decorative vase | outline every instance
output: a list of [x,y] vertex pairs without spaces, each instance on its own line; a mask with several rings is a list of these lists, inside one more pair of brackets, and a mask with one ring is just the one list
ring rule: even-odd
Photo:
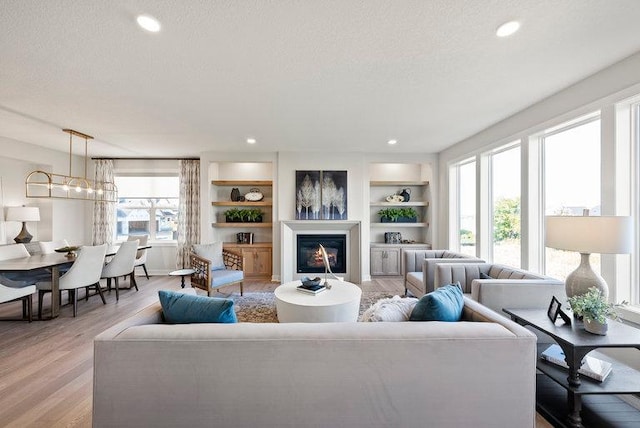
[[238,202],[240,199],[240,192],[238,188],[233,188],[231,192],[230,199],[234,202]]
[[403,198],[403,202],[409,202],[410,198],[411,189],[407,188],[405,188],[398,194]]
[[601,323],[597,321],[585,318],[583,320],[585,330],[593,334],[600,335],[606,335],[608,330],[608,323]]

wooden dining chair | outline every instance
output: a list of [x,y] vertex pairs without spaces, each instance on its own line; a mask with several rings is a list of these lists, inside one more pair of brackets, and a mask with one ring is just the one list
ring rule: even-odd
[[[107,249],[107,244],[95,246],[82,246],[75,260],[67,272],[59,278],[59,290],[69,290],[71,299],[73,304],[73,317],[77,316],[78,288],[85,288],[88,296],[90,288],[95,287],[102,300],[103,304],[107,304],[99,284],[101,276],[102,270]],[[42,318],[43,295],[51,291],[52,284],[49,280],[48,282],[39,282],[35,285],[38,290],[38,319]]]

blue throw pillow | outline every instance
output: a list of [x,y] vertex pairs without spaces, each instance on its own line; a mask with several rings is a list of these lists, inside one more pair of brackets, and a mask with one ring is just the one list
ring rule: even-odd
[[172,324],[199,323],[237,323],[237,318],[234,309],[234,302],[230,299],[216,298],[204,296],[191,295],[173,291],[163,290],[158,290],[159,298],[162,308],[165,321]]
[[443,286],[423,296],[418,302],[414,308],[410,316],[410,321],[440,321],[455,322],[460,320],[464,304],[463,294],[459,283]]

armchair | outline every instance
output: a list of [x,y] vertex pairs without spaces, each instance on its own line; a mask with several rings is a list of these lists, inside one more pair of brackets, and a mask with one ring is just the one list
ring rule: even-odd
[[[209,297],[213,290],[217,290],[221,287],[239,283],[240,287],[240,295],[243,296],[243,282],[244,278],[243,267],[243,260],[241,255],[231,251],[222,248],[222,243],[216,243],[207,245],[195,245],[189,257],[191,267],[196,271],[191,277],[191,283],[192,287],[198,288],[206,291]],[[221,251],[223,264],[217,265],[214,259],[218,258],[217,251]]]
[[409,290],[415,297],[420,298],[425,294],[434,291],[434,273],[436,264],[441,263],[481,263],[485,261],[466,254],[445,250],[403,250],[404,256],[404,276],[405,296]]
[[440,263],[435,268],[434,280],[437,287],[451,283],[460,282],[463,292],[470,295],[471,299],[505,316],[502,310],[504,308],[547,308],[553,295],[562,302],[566,301],[564,282],[547,276],[503,265],[486,263]]

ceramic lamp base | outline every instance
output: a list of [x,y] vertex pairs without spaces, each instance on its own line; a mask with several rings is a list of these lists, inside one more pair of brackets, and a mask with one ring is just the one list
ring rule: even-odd
[[14,240],[17,243],[28,243],[32,240],[33,236],[27,231],[26,226],[26,222],[22,222],[22,227],[21,231],[18,236],[15,237]]
[[606,300],[608,297],[608,286],[604,279],[592,270],[589,261],[590,254],[586,253],[581,253],[581,262],[577,269],[567,276],[565,283],[566,295],[569,297],[585,294],[591,287],[595,287],[601,291]]

